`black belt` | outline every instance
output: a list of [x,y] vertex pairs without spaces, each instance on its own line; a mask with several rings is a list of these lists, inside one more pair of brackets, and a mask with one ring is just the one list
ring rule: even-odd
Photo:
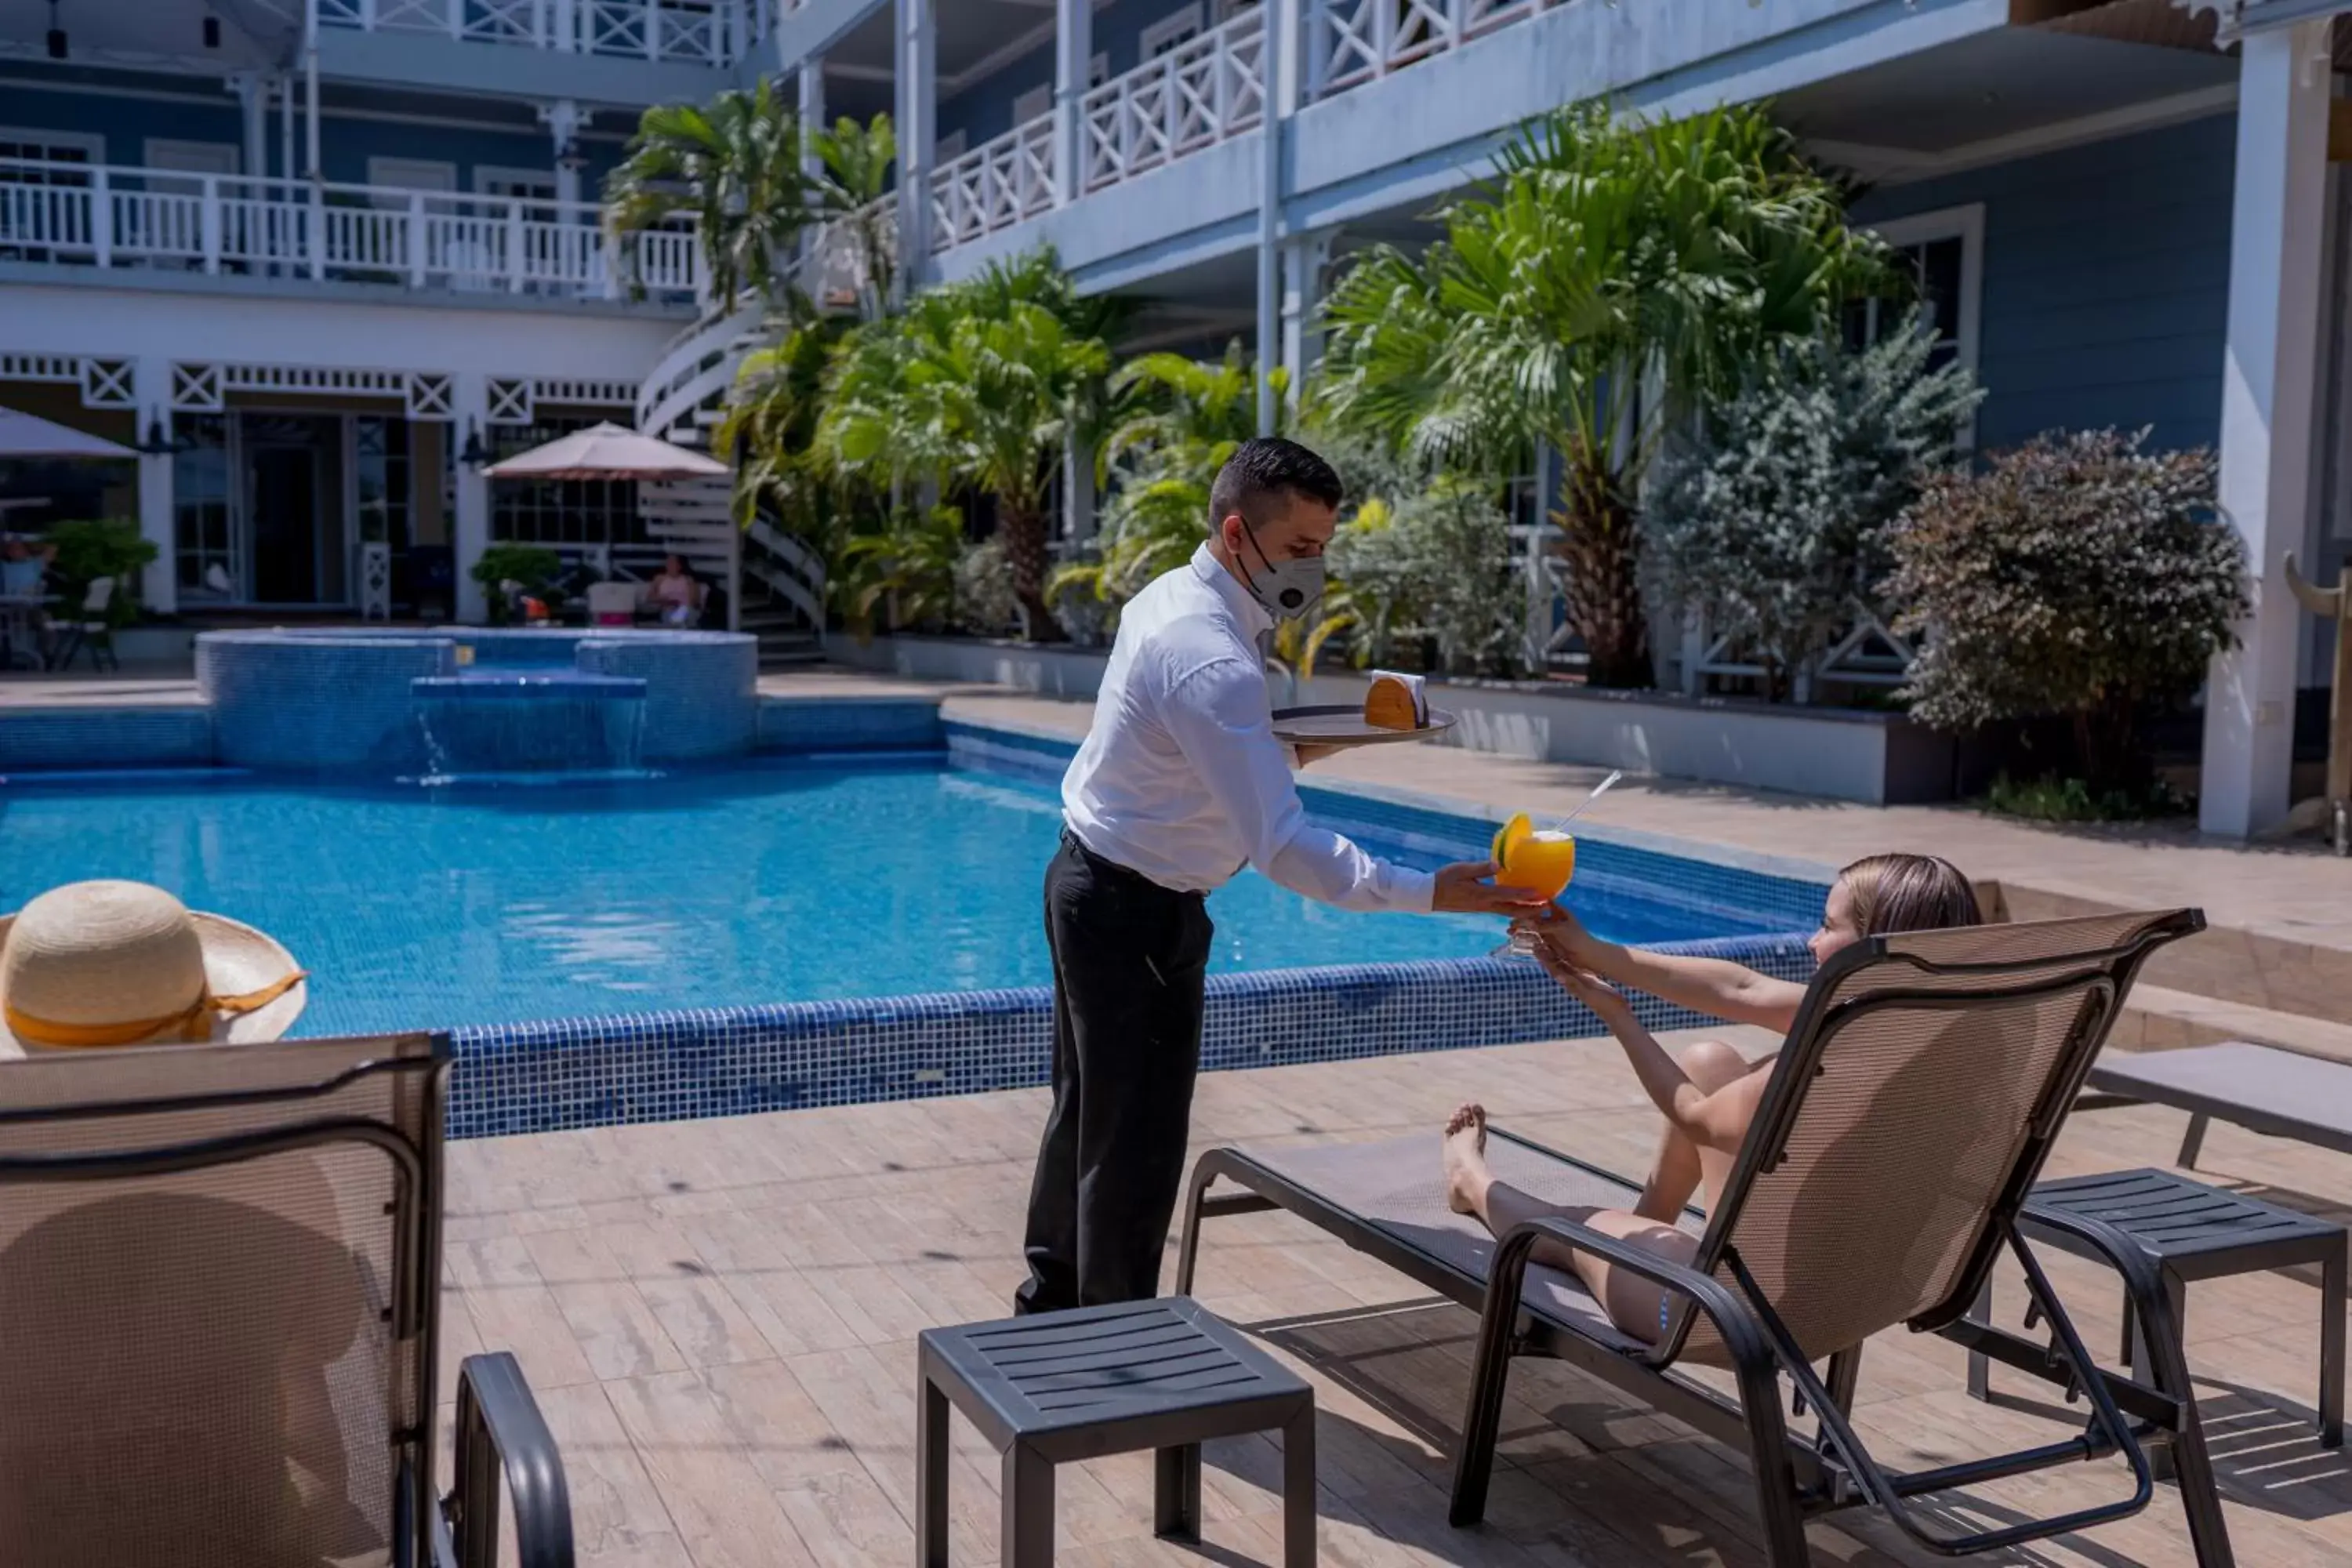
[[1061,836],[1063,844],[1098,875],[1132,891],[1145,892],[1169,898],[1204,901],[1206,893],[1170,889],[1142,873],[1100,855],[1087,847],[1072,830],[1065,826]]

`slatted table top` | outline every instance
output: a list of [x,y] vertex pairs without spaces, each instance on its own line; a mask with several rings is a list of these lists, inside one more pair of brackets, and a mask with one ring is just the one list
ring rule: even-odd
[[2074,1239],[2032,1226],[2036,1212],[2055,1212],[2098,1219],[2121,1230],[2144,1249],[2168,1264],[2198,1259],[2207,1267],[2180,1270],[2189,1274],[2236,1271],[2220,1267],[2242,1254],[2241,1268],[2269,1267],[2252,1255],[2276,1253],[2309,1255],[2343,1242],[2344,1227],[2305,1214],[2155,1169],[2140,1169],[2049,1181],[2035,1186],[2024,1210],[2023,1220],[2035,1235],[2076,1252],[2087,1250]]
[[[1307,1384],[1192,1300],[1180,1297],[923,1331],[919,1338],[929,1366],[957,1382],[1014,1436],[1080,1426],[1103,1426],[1266,1400],[1310,1397]],[[957,1402],[984,1428],[992,1425],[961,1397]]]

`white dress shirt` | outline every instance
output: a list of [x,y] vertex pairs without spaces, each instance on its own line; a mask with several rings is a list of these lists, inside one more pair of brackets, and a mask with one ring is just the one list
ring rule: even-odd
[[1221,887],[1247,864],[1293,891],[1344,909],[1428,911],[1434,893],[1433,875],[1376,859],[1345,837],[1308,824],[1293,779],[1290,751],[1275,737],[1259,638],[1274,622],[1203,544],[1189,563],[1156,579],[1125,606],[1087,739],[1064,776],[1065,824],[1087,849],[1171,889],[1205,893]]

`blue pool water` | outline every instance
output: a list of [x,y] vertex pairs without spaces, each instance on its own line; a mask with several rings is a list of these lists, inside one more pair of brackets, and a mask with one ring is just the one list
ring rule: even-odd
[[[1034,984],[1050,981],[1037,907],[1042,872],[1059,829],[1055,791],[1030,779],[919,763],[807,762],[737,766],[639,782],[490,788],[339,787],[268,780],[47,784],[20,776],[0,790],[0,910],[59,882],[99,877],[137,878],[274,932],[313,973],[311,1002],[299,1032],[313,1035]],[[1212,899],[1217,971],[1483,954],[1500,939],[1499,922],[1458,917],[1349,914],[1318,906],[1247,872]],[[1580,879],[1568,900],[1603,934],[1641,943],[1787,929],[1791,920],[1748,917],[1593,878]],[[1391,857],[1427,868],[1445,858],[1370,845]]]

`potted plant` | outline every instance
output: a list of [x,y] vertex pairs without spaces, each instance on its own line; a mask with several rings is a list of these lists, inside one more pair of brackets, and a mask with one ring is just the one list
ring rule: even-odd
[[490,626],[510,625],[514,615],[513,600],[527,596],[545,601],[551,592],[550,585],[562,571],[562,561],[556,551],[541,546],[507,542],[489,545],[471,569],[470,576],[485,588]]

